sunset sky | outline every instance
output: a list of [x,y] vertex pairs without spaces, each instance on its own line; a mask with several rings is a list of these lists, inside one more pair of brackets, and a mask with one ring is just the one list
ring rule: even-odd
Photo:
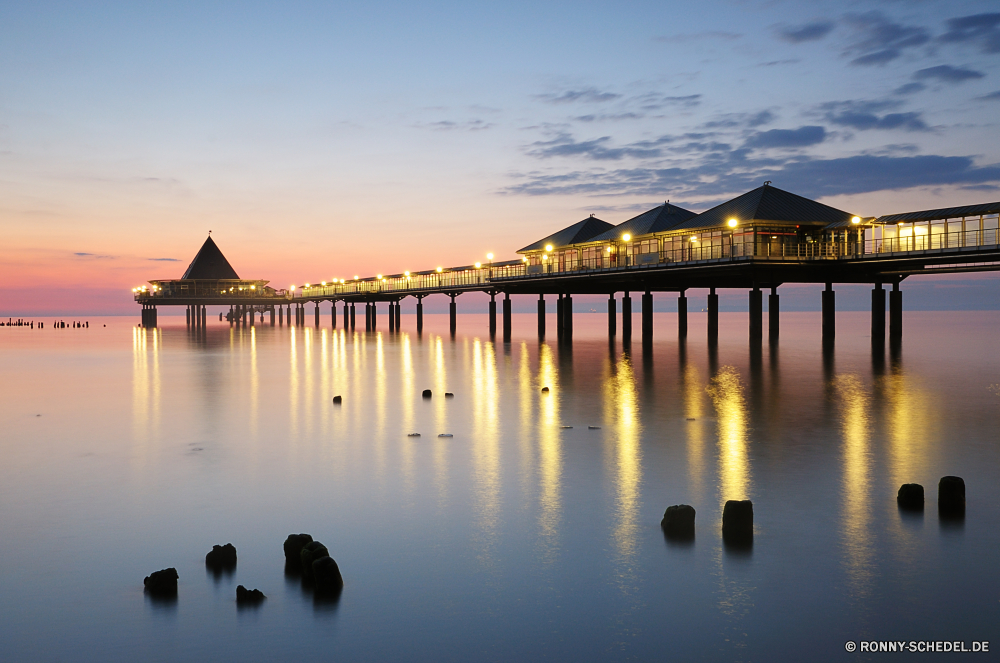
[[7,2],[0,5],[0,307],[3,316],[54,312],[133,313],[130,288],[151,278],[178,278],[210,231],[241,277],[270,279],[274,285],[472,263],[491,251],[500,259],[514,258],[516,249],[590,214],[615,224],[666,200],[698,212],[771,179],[776,186],[864,216],[1000,200],[1000,16],[996,2],[546,2],[509,0],[495,3],[441,2],[199,2],[153,3]]

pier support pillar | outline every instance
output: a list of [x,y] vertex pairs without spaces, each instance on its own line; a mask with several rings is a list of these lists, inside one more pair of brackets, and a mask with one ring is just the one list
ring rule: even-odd
[[708,329],[708,340],[713,343],[717,341],[718,337],[718,296],[716,293],[716,288],[712,287],[707,298],[708,312],[708,319],[707,323]]
[[835,293],[832,288],[832,283],[827,282],[825,286],[825,290],[822,293],[822,335],[824,340],[831,340],[835,338]]
[[617,334],[616,325],[616,321],[617,307],[614,293],[611,293],[609,297],[607,305],[608,313],[608,329],[609,337],[613,338]]
[[749,333],[751,341],[760,341],[762,337],[763,313],[762,292],[756,285],[749,293]]
[[899,281],[893,283],[893,289],[889,294],[890,322],[890,340],[897,341],[901,339],[903,334],[902,323],[903,323],[902,314],[903,310],[902,305],[902,293],[899,287]]
[[351,330],[355,329],[356,323],[356,308],[355,303],[351,302],[350,307],[349,326]]
[[512,325],[511,314],[511,302],[509,297],[509,293],[504,293],[504,299],[502,304],[503,322],[503,334],[504,342],[510,342],[511,338]]
[[186,310],[186,324],[190,326],[191,320],[191,307],[187,305]]
[[496,337],[496,310],[495,291],[490,291],[490,300],[488,309],[489,319],[488,323],[489,325],[489,334],[491,339]]
[[201,310],[201,323],[203,330],[207,323],[207,307],[202,305]]
[[777,293],[777,286],[772,286],[768,300],[769,316],[769,341],[773,343],[778,340],[780,331],[780,324],[779,319],[780,309],[779,296]]
[[351,326],[350,321],[350,305],[345,299],[343,310],[343,324],[345,331],[349,330]]
[[455,299],[456,295],[450,295],[451,300],[449,305],[450,323],[450,332],[453,337],[456,333],[457,325],[457,307]]
[[557,298],[556,323],[557,321],[557,338],[561,339],[564,332],[564,325],[563,308],[564,304],[563,299],[563,295],[560,293]]
[[624,291],[622,299],[622,308],[621,312],[622,320],[622,329],[623,341],[631,341],[632,325],[632,313],[631,298],[628,291]]
[[687,305],[686,290],[681,290],[679,294],[677,302],[678,318],[678,338],[683,339],[687,338],[688,328]]
[[647,290],[641,297],[642,339],[643,343],[651,343],[653,336],[653,298],[651,292]]
[[365,331],[370,332],[372,328],[371,323],[371,303],[366,301],[365,306],[365,318],[366,316],[365,325]]
[[884,345],[886,328],[886,294],[882,283],[876,283],[871,295],[871,339],[873,345],[881,346]]
[[388,307],[388,315],[389,331],[392,332],[396,330],[395,317],[395,304],[390,301]]
[[371,306],[371,316],[370,314],[371,322],[371,326],[373,332],[377,329],[377,302],[372,301]]
[[337,329],[337,317],[336,304],[336,300],[331,300],[331,324],[333,329]]
[[537,325],[538,335],[541,340],[545,337],[546,327],[546,305],[543,294],[539,294],[539,299],[537,303]]
[[571,340],[573,332],[573,315],[572,296],[567,294],[563,300],[563,308],[564,322],[563,337]]
[[399,331],[401,327],[401,304],[398,300],[395,305],[395,310],[396,330]]
[[422,302],[423,296],[417,296],[416,315],[416,325],[418,333],[422,332],[423,326],[423,307]]
[[314,312],[314,325],[317,329],[320,325],[320,307],[319,302],[316,302]]

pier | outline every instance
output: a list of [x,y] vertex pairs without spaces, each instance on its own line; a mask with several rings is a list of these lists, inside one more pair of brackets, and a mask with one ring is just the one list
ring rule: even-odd
[[476,264],[351,279],[340,279],[276,290],[266,280],[240,279],[210,236],[180,280],[154,280],[133,290],[135,299],[143,307],[142,325],[155,327],[158,306],[186,306],[188,324],[197,329],[207,325],[207,306],[229,307],[224,316],[234,325],[276,324],[305,325],[310,313],[315,325],[321,325],[320,303],[330,302],[331,325],[354,329],[357,309],[363,308],[365,331],[377,330],[382,314],[389,332],[402,328],[401,299],[416,298],[416,330],[423,328],[423,299],[434,294],[450,297],[450,328],[454,335],[457,323],[456,298],[469,291],[489,294],[489,333],[497,335],[497,298],[500,302],[502,339],[509,341],[512,333],[511,296],[537,298],[538,334],[544,336],[549,301],[554,302],[558,338],[573,339],[573,295],[607,295],[608,335],[631,339],[633,294],[639,299],[642,341],[653,340],[653,293],[668,293],[677,297],[678,337],[687,337],[688,290],[707,289],[708,338],[718,336],[718,289],[740,289],[748,291],[750,339],[763,340],[763,292],[768,291],[768,336],[774,342],[780,335],[780,286],[787,283],[821,284],[822,338],[832,342],[836,333],[836,284],[872,284],[872,343],[903,338],[903,280],[914,275],[1000,270],[1000,202],[872,217],[854,215],[766,184],[699,214],[665,203],[615,226],[591,216],[517,250],[521,260],[493,261],[492,253]]

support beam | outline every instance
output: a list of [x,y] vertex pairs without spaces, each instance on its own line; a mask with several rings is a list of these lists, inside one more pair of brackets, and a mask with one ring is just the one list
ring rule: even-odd
[[718,322],[718,296],[716,293],[716,288],[712,287],[707,298],[708,314],[708,338],[710,342],[715,342],[718,338],[718,331],[719,327]]
[[546,305],[543,294],[539,294],[539,299],[537,305],[537,317],[538,315],[537,323],[538,335],[541,340],[545,337],[546,327]]
[[356,308],[355,303],[352,302],[350,305],[350,329],[355,329],[356,319]]
[[557,338],[561,339],[564,333],[563,300],[563,295],[560,293],[557,298],[556,323],[557,321]]
[[269,307],[270,321],[270,326],[275,326],[275,312],[274,307],[273,305]]
[[372,307],[371,302],[365,302],[365,331],[368,332],[372,331],[372,325],[371,321],[372,315]]
[[751,341],[760,341],[762,338],[763,315],[762,292],[756,285],[749,293],[749,333]]
[[314,325],[317,329],[320,325],[320,307],[319,302],[316,302],[314,312]]
[[207,323],[207,307],[202,305],[201,310],[201,320],[202,328],[205,328]]
[[395,314],[396,330],[399,331],[401,327],[401,304],[398,300],[395,304]]
[[490,300],[488,308],[489,320],[489,334],[491,339],[495,338],[497,325],[495,291],[490,291]]
[[871,296],[871,339],[873,345],[883,346],[885,341],[886,323],[886,294],[882,283],[876,283]]
[[627,341],[631,341],[632,325],[632,315],[631,298],[628,291],[624,291],[622,299],[622,332],[623,340]]
[[416,325],[418,333],[422,332],[423,326],[423,307],[422,302],[423,296],[417,296],[416,315]]
[[903,310],[902,305],[902,293],[899,287],[899,281],[893,282],[893,290],[889,293],[890,303],[890,339],[894,341],[900,340],[903,334],[902,323],[903,323],[902,314]]
[[678,338],[683,339],[687,338],[688,328],[688,312],[687,305],[686,290],[681,290],[679,294],[677,303],[678,317]]
[[449,307],[450,321],[450,334],[454,337],[457,327],[457,307],[455,299],[456,295],[454,294],[449,295],[451,299]]
[[331,300],[331,324],[333,329],[337,329],[337,317],[336,304],[336,300]]
[[564,314],[563,334],[564,338],[571,339],[573,332],[573,308],[571,295],[567,294],[563,300],[563,316]]
[[394,303],[390,301],[388,307],[388,315],[389,331],[392,332],[396,331],[395,316],[395,307]]
[[653,298],[651,293],[648,289],[641,297],[641,313],[642,339],[643,343],[650,343],[653,338]]
[[617,307],[614,293],[610,293],[607,306],[608,308],[608,329],[609,337],[613,337],[617,334],[616,325],[616,321]]
[[504,342],[510,342],[511,338],[512,325],[511,314],[511,302],[509,297],[509,293],[504,293],[504,298],[502,307],[503,311],[503,332]]
[[777,286],[772,286],[768,299],[769,337],[769,341],[773,343],[778,340],[780,331],[779,321],[780,307],[779,296],[777,293]]
[[191,307],[187,305],[186,310],[186,324],[189,326],[191,322]]
[[827,282],[824,290],[822,293],[822,335],[824,340],[831,340],[835,338],[835,293],[832,288],[832,283]]
[[370,314],[372,332],[377,329],[377,302],[372,301],[371,304],[371,316]]

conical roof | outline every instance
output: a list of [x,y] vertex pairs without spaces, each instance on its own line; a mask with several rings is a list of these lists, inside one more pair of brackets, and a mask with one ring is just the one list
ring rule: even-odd
[[596,235],[614,227],[611,224],[591,216],[531,244],[521,249],[517,253],[543,250],[545,246],[550,244],[556,249],[573,244],[584,242]]
[[668,230],[694,217],[697,213],[666,203],[665,204],[649,210],[622,223],[597,236],[592,237],[589,241],[613,241],[620,240],[622,235],[628,233],[634,238],[640,236]]
[[239,278],[235,271],[215,243],[210,235],[198,252],[182,277],[182,279],[224,280],[227,279],[238,280]]
[[851,220],[851,214],[766,184],[708,210],[678,225],[673,229],[692,229],[725,226],[733,217],[741,224],[751,221],[765,221],[795,223],[822,223],[826,224]]

